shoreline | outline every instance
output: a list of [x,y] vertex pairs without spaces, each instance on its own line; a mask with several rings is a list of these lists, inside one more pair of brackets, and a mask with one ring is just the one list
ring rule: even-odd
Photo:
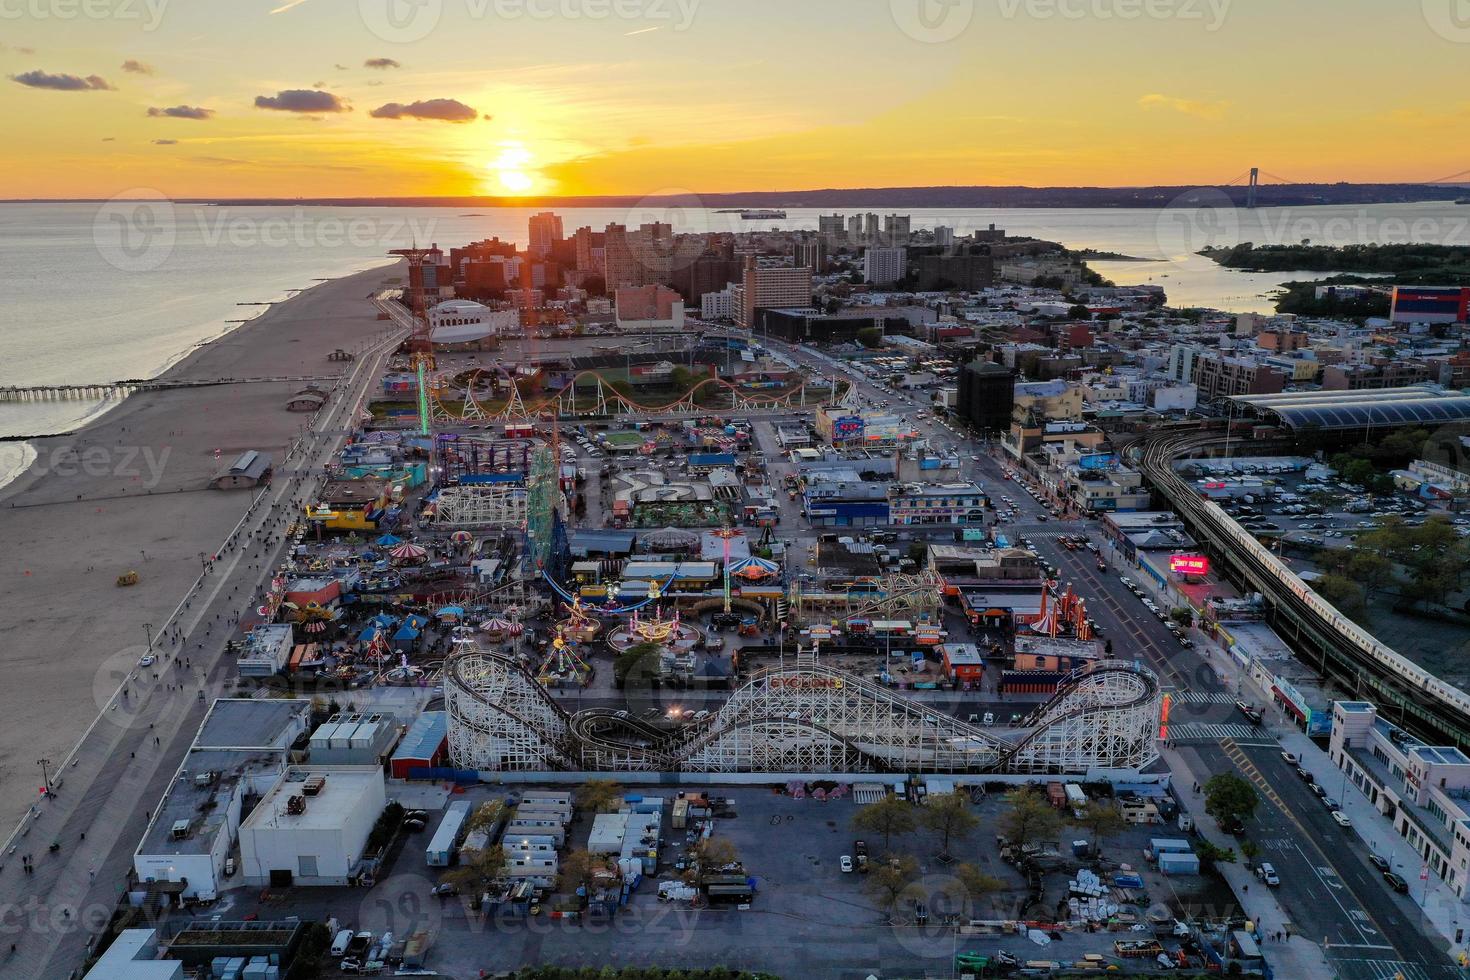
[[[276,310],[326,285],[359,276],[368,276],[394,268],[401,264],[401,260],[388,260],[380,264],[330,277],[312,277],[307,287],[288,287],[283,298],[266,304],[258,315],[242,321],[221,321],[222,329],[201,339],[195,340],[166,357],[154,371],[132,379],[106,379],[110,381],[152,381],[165,379],[176,370],[182,370],[190,359],[224,340],[249,330]],[[87,429],[112,416],[138,395],[134,394],[114,402],[107,400],[95,402],[77,417],[75,424],[64,430],[46,433],[0,435],[0,449],[7,445],[19,444],[23,446],[36,442],[82,436]],[[22,461],[12,472],[0,467],[0,504],[8,497],[10,488],[24,477],[35,461],[34,457]],[[31,446],[32,453],[39,454],[35,446]],[[78,405],[88,404],[79,400]]]
[[[137,392],[89,420],[74,433],[26,442],[37,454],[18,477],[0,489],[0,534],[9,546],[0,564],[8,601],[0,609],[0,625],[9,639],[0,655],[9,683],[0,688],[0,789],[0,822],[14,822],[29,804],[37,757],[63,758],[114,692],[118,663],[132,664],[141,653],[149,624],[164,622],[198,576],[202,554],[211,553],[238,520],[256,491],[208,489],[209,478],[238,453],[255,448],[282,460],[299,433],[303,417],[283,405],[297,386],[285,381]],[[390,264],[314,285],[205,345],[192,348],[159,377],[182,379],[342,374],[342,364],[325,360],[334,349],[357,350],[385,331],[367,297],[396,273]],[[119,589],[114,579],[127,570],[140,573],[139,584]]]

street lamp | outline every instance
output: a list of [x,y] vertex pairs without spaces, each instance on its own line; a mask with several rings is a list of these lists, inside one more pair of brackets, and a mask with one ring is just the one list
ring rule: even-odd
[[152,624],[146,622],[142,625],[145,630],[145,634],[147,641],[147,650],[151,653],[153,644],[152,631]]
[[42,769],[43,777],[43,791],[44,795],[49,797],[51,794],[51,788],[49,778],[49,769],[52,761],[46,758],[42,758],[37,761],[38,766]]

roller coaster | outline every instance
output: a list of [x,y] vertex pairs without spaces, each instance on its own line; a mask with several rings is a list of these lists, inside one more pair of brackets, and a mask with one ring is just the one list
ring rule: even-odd
[[1136,664],[1115,660],[1095,662],[1064,677],[1055,696],[1018,727],[997,729],[972,725],[803,653],[794,662],[758,671],[721,708],[702,721],[671,727],[650,724],[622,711],[598,708],[569,713],[518,663],[493,653],[477,651],[456,656],[445,667],[445,697],[449,720],[449,751],[455,767],[483,771],[662,772],[801,774],[916,773],[1075,775],[1102,778],[1140,772],[1156,759],[1162,694],[1155,675]]
[[1448,741],[1470,751],[1470,694],[1428,672],[1371,635],[1325,600],[1220,507],[1204,498],[1175,472],[1174,465],[1178,459],[1207,455],[1227,445],[1226,432],[1194,432],[1161,433],[1131,448],[1143,472],[1201,539],[1238,574],[1248,589],[1261,592],[1272,604],[1273,623],[1323,675],[1364,699],[1392,709],[1395,722],[1440,745]]
[[[451,388],[458,388],[443,374],[429,381],[429,398],[433,420],[443,425],[472,421],[509,421],[532,420],[554,413],[562,419],[626,416],[649,417],[689,417],[724,412],[764,412],[800,409],[826,403],[829,392],[808,391],[805,382],[789,390],[779,392],[746,390],[720,378],[705,378],[671,400],[660,403],[643,403],[623,393],[599,371],[584,369],[562,387],[535,399],[525,399],[515,378],[504,366],[477,369],[463,386],[463,399],[453,410],[446,404]],[[501,404],[493,408],[484,403],[498,386],[508,390]],[[501,383],[485,386],[485,379],[495,379]],[[476,389],[488,388],[481,396]]]

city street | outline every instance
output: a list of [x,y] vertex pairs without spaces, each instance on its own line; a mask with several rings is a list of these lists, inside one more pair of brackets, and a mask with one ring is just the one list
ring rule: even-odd
[[[1171,697],[1170,732],[1185,735],[1166,756],[1174,767],[1175,785],[1193,812],[1203,817],[1203,800],[1190,790],[1216,773],[1233,770],[1256,785],[1262,800],[1245,834],[1263,849],[1259,859],[1273,863],[1282,881],[1274,896],[1285,915],[1284,921],[1272,922],[1269,910],[1257,904],[1265,885],[1257,883],[1256,900],[1244,894],[1246,910],[1262,914],[1262,929],[1287,929],[1323,946],[1334,971],[1351,980],[1388,980],[1399,973],[1410,980],[1461,976],[1445,952],[1443,939],[1424,928],[1410,899],[1393,893],[1367,859],[1368,850],[1354,832],[1337,826],[1321,802],[1280,756],[1281,746],[1269,729],[1251,726],[1233,706],[1241,683],[1216,672],[1229,670],[1228,657],[1211,641],[1194,631],[1195,647],[1186,649],[1118,580],[1134,570],[1115,566],[1101,573],[1091,552],[1067,550],[1056,541],[1060,535],[1087,534],[1094,542],[1103,543],[1090,521],[1050,519],[1047,509],[1006,476],[1006,468],[987,451],[931,419],[916,422],[935,448],[959,454],[964,478],[981,482],[993,496],[1011,496],[1021,515],[1001,528],[1013,541],[1023,537],[1087,600],[1089,613],[1113,644],[1113,656],[1138,659],[1157,672]],[[846,375],[863,399],[891,403],[892,398],[864,380]],[[814,370],[831,370],[831,363],[800,349],[774,343]]]

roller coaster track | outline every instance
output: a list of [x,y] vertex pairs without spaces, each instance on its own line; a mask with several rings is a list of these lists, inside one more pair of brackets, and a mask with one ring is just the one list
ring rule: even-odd
[[[464,400],[457,413],[444,404],[445,392],[451,387],[445,379],[430,388],[434,420],[443,423],[476,420],[510,421],[538,419],[555,411],[559,419],[602,418],[624,415],[642,417],[695,417],[732,411],[745,413],[793,410],[825,403],[829,396],[824,392],[815,401],[808,401],[807,383],[777,394],[750,392],[719,378],[705,378],[669,402],[643,403],[621,393],[601,371],[583,370],[556,391],[529,401],[523,397],[513,377],[503,367],[478,369],[464,386]],[[505,380],[509,392],[504,404],[492,411],[475,395],[484,374]],[[701,395],[719,395],[718,401],[701,405]]]
[[906,772],[1084,774],[1106,771],[1140,771],[1157,757],[1160,688],[1149,671],[1116,660],[1091,664],[1070,674],[1027,731],[976,727],[807,655],[795,662],[759,671],[707,720],[670,731],[620,712],[599,708],[568,715],[520,665],[492,653],[476,652],[455,657],[446,667],[446,706],[450,714],[450,753],[458,767],[485,770],[526,770],[808,773]]
[[1397,709],[1396,723],[1435,743],[1450,742],[1470,751],[1470,695],[1427,671],[1383,643],[1333,607],[1217,505],[1201,497],[1173,468],[1177,459],[1205,455],[1227,443],[1225,433],[1163,433],[1144,440],[1131,449],[1143,473],[1202,539],[1209,541],[1255,590],[1260,592],[1271,602],[1278,629],[1295,639],[1299,648],[1312,647],[1320,672],[1362,698]]

